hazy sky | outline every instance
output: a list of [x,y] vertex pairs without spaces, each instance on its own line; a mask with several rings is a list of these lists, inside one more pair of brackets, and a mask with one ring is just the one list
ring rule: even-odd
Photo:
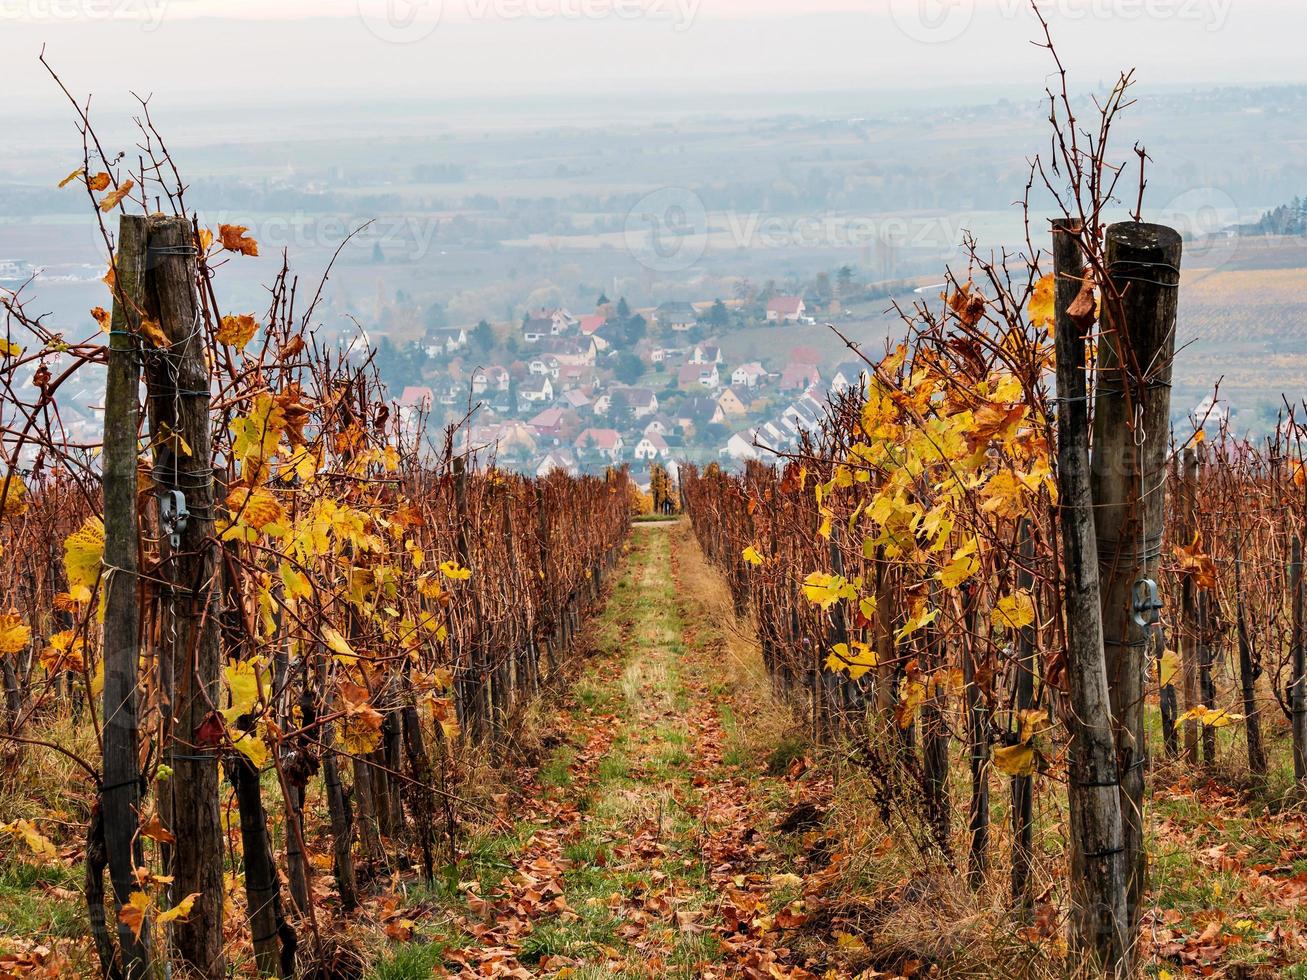
[[[0,62],[6,70],[4,115],[46,114],[57,108],[57,94],[35,60],[42,43],[70,86],[112,105],[131,89],[156,92],[160,105],[226,103],[436,102],[521,95],[606,97],[638,92],[677,94],[859,89],[874,92],[961,88],[978,97],[999,90],[1038,93],[1047,74],[1048,60],[1028,43],[1038,30],[1024,0],[438,0],[0,0]],[[1069,66],[1087,86],[1133,65],[1148,88],[1225,83],[1307,82],[1302,43],[1307,34],[1307,4],[1299,0],[1041,0]]]

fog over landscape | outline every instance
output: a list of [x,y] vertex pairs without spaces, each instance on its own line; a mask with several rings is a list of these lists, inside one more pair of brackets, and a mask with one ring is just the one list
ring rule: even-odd
[[[54,187],[80,156],[71,107],[39,60],[41,51],[72,93],[91,94],[96,124],[129,152],[142,94],[191,188],[189,199],[206,221],[245,224],[263,245],[264,258],[226,271],[234,300],[257,309],[282,247],[302,275],[318,275],[351,232],[325,296],[323,336],[380,342],[383,378],[394,394],[429,391],[452,417],[467,408],[469,352],[432,360],[432,332],[491,324],[495,345],[471,359],[510,369],[522,354],[504,347],[526,316],[550,307],[587,315],[600,297],[624,301],[653,328],[659,303],[730,301],[731,320],[697,328],[692,339],[718,342],[729,357],[782,375],[795,348],[814,349],[827,375],[842,358],[842,344],[822,323],[835,317],[854,338],[875,347],[900,328],[891,307],[927,298],[969,233],[985,248],[1025,249],[1020,207],[1031,158],[1047,151],[1042,90],[1056,80],[1028,4],[1014,0],[890,0],[804,4],[723,0],[362,0],[346,3],[217,3],[206,0],[7,1],[0,10],[7,87],[0,113],[0,259],[42,272],[32,287],[53,315],[76,322],[100,300],[103,241],[81,222],[78,196]],[[1280,382],[1298,378],[1307,338],[1281,321],[1304,310],[1284,271],[1301,263],[1301,243],[1234,232],[1299,196],[1307,182],[1307,64],[1300,56],[1307,8],[1278,0],[1061,0],[1043,5],[1083,106],[1105,96],[1122,65],[1136,67],[1135,106],[1121,119],[1121,147],[1138,138],[1150,154],[1148,205],[1192,240],[1185,266],[1206,280],[1186,297],[1180,411],[1195,408],[1221,377],[1237,424],[1260,431],[1273,419]],[[783,333],[748,328],[773,295],[824,293],[842,268],[848,292]],[[724,424],[747,427],[783,407],[783,396]],[[645,385],[678,387],[647,353]],[[1255,300],[1239,312],[1211,308],[1233,295]],[[721,433],[691,450],[714,456],[726,441]],[[656,330],[628,338],[674,349]],[[1035,188],[1035,210],[1053,203]]]

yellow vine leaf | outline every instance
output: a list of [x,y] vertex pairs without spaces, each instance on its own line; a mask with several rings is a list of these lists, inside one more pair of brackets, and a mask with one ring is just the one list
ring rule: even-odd
[[252,491],[244,487],[238,487],[230,493],[227,499],[227,506],[239,525],[244,525],[277,537],[285,531],[283,524],[287,516],[281,504],[269,490],[261,489]]
[[[16,473],[10,473],[3,501],[0,508],[5,516],[19,516],[27,510],[27,488],[21,477]],[[0,483],[4,482],[4,477],[0,474]]]
[[1027,743],[1009,746],[995,747],[992,757],[993,764],[998,770],[1010,776],[1023,777],[1032,775],[1035,768],[1035,748]]
[[934,622],[939,612],[938,608],[929,608],[924,600],[918,600],[914,605],[910,616],[896,633],[896,642],[900,643],[910,635],[920,629]]
[[235,732],[232,741],[233,746],[248,758],[257,769],[261,769],[266,765],[269,755],[268,749],[262,738],[255,732]]
[[137,940],[139,940],[147,912],[151,906],[151,901],[149,895],[142,891],[135,891],[130,894],[128,902],[119,909],[119,921],[128,926]]
[[324,640],[331,651],[341,657],[356,658],[357,654],[345,638],[335,628],[328,626],[323,626],[321,632]]
[[58,860],[58,851],[54,844],[47,838],[38,832],[33,824],[26,820],[20,818],[5,824],[0,824],[0,832],[8,833],[24,842],[28,848],[35,856],[44,860]]
[[338,734],[340,745],[348,754],[363,755],[375,749],[381,738],[382,716],[371,706],[367,689],[358,685],[343,683],[339,688],[343,711]]
[[978,572],[980,568],[980,559],[975,553],[977,546],[977,540],[973,537],[969,542],[957,550],[948,564],[935,575],[945,588],[954,588],[960,585]]
[[222,669],[232,704],[221,712],[229,723],[235,722],[240,716],[250,714],[260,699],[260,683],[265,692],[269,690],[271,683],[271,671],[264,659],[256,657],[248,660],[231,663]]
[[64,544],[64,565],[69,584],[69,591],[76,600],[83,589],[86,600],[97,581],[104,551],[104,529],[100,518],[92,516],[86,519],[81,528],[69,535]]
[[279,567],[279,573],[287,595],[294,598],[301,598],[306,599],[312,596],[312,586],[307,576],[298,571],[288,562],[283,561]]
[[1032,595],[1027,590],[1021,590],[1000,599],[991,612],[991,621],[997,629],[1020,629],[1033,624],[1035,617],[1035,609]]
[[468,569],[460,566],[458,562],[454,560],[448,560],[441,563],[440,570],[444,576],[452,580],[465,580],[470,579],[472,572]]
[[242,474],[248,478],[253,474],[258,474],[276,453],[287,424],[285,411],[270,394],[265,392],[257,395],[250,413],[233,420],[230,427],[233,437],[232,449],[234,456],[242,461]]
[[1055,316],[1055,278],[1053,274],[1049,274],[1042,277],[1035,285],[1029,304],[1029,316],[1036,327],[1046,327],[1052,329]]
[[229,345],[242,350],[253,337],[259,326],[252,314],[224,315],[215,339],[220,343]]
[[15,654],[26,648],[31,640],[31,629],[13,609],[6,613],[0,614],[0,655]]
[[188,895],[174,905],[171,909],[161,912],[158,916],[157,920],[159,924],[166,924],[173,921],[185,921],[189,916],[197,899],[201,893],[197,892]]
[[742,554],[743,560],[752,565],[759,566],[763,564],[764,560],[757,550],[752,546],[745,548]]
[[1212,710],[1204,705],[1198,705],[1180,715],[1177,721],[1185,721],[1194,720],[1207,727],[1217,728],[1229,726],[1236,721],[1242,719],[1242,715],[1232,714],[1223,709]]
[[807,576],[803,587],[805,596],[809,601],[825,609],[842,599],[853,599],[857,597],[857,589],[842,576],[819,572],[813,572]]
[[826,669],[833,673],[846,671],[851,680],[857,680],[878,665],[878,661],[875,653],[868,644],[860,641],[853,641],[849,643],[839,643],[833,647],[825,663]]
[[922,681],[908,677],[904,677],[900,685],[899,700],[895,707],[895,719],[900,729],[906,729],[911,726],[921,706],[926,698],[926,687]]
[[1170,649],[1166,649],[1159,661],[1158,671],[1159,677],[1159,686],[1164,688],[1171,684],[1179,670],[1181,663],[1180,657],[1177,651]]

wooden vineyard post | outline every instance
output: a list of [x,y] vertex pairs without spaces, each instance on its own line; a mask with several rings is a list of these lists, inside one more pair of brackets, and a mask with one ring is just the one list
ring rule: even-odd
[[217,764],[221,719],[211,714],[219,698],[219,648],[220,574],[214,531],[214,476],[211,464],[210,377],[205,355],[205,339],[196,292],[196,253],[191,225],[186,219],[158,215],[148,219],[147,277],[149,300],[168,346],[155,351],[147,371],[155,486],[165,518],[161,551],[163,655],[171,662],[171,737],[168,749],[172,792],[173,900],[198,892],[191,915],[172,924],[172,940],[184,962],[203,976],[223,976],[223,876]]
[[[1013,842],[1011,865],[1011,895],[1013,903],[1023,921],[1028,918],[1031,906],[1029,876],[1033,853],[1033,776],[1013,776],[1011,785]],[[1016,728],[1020,732],[1022,713],[1035,708],[1035,673],[1037,665],[1034,627],[1032,623],[1018,632],[1015,692]],[[1021,559],[1017,577],[1017,588],[1030,591],[1034,588],[1033,562],[1034,548],[1029,518],[1022,518],[1018,530],[1020,555]]]
[[[140,348],[139,331],[143,306],[147,240],[146,218],[124,214],[119,221],[118,249],[114,265],[116,285],[108,348],[103,456],[105,603],[104,607],[103,770],[100,803],[105,848],[116,905],[124,906],[137,886],[133,871],[145,863],[139,834],[141,779],[138,760],[137,684],[140,649],[140,606],[138,574],[137,449],[139,420]],[[143,929],[138,940],[112,909],[118,936],[121,975],[132,980],[146,976],[149,970],[149,934]]]
[[[1192,710],[1202,703],[1199,681],[1200,665],[1203,657],[1202,642],[1199,629],[1198,586],[1191,574],[1185,574],[1181,582],[1181,626],[1180,630],[1182,683],[1185,710]],[[1186,546],[1190,543],[1197,532],[1196,506],[1197,456],[1192,448],[1185,448],[1181,464],[1181,488],[1183,513],[1181,535]],[[1185,758],[1191,764],[1198,763],[1199,741],[1198,721],[1191,718],[1183,723],[1182,738]]]
[[988,677],[988,663],[981,664],[981,649],[985,642],[978,630],[979,594],[969,583],[964,589],[962,598],[966,636],[963,662],[970,772],[972,789],[968,818],[970,841],[968,872],[968,883],[974,890],[983,886],[988,867],[990,816],[990,793],[989,788],[991,719],[986,695],[981,686],[982,678]]
[[1258,671],[1253,661],[1243,593],[1243,529],[1239,509],[1236,503],[1232,548],[1235,573],[1235,585],[1236,627],[1239,660],[1240,692],[1243,710],[1249,768],[1254,776],[1263,777],[1267,770],[1267,762],[1262,739],[1259,715],[1255,694],[1255,683]]
[[[934,833],[937,845],[946,857],[951,858],[951,824],[949,780],[949,736],[938,691],[931,691],[920,707],[920,723],[922,743],[923,784],[927,819]],[[922,630],[926,671],[932,674],[941,669],[944,661],[944,638],[941,630],[931,623]],[[937,607],[939,599],[936,584],[933,580],[930,584],[932,606]]]
[[1174,349],[1182,242],[1178,232],[1161,225],[1127,222],[1109,226],[1106,239],[1107,282],[1103,285],[1093,429],[1092,492],[1102,587],[1102,615],[1121,790],[1130,937],[1135,937],[1146,878],[1144,842],[1144,797],[1146,754],[1144,719],[1145,681],[1154,626],[1145,624],[1156,612],[1140,609],[1155,602],[1160,560],[1170,422],[1170,387]]
[[1069,313],[1080,292],[1085,273],[1079,237],[1084,232],[1079,221],[1062,219],[1053,222],[1058,410],[1058,478],[1061,533],[1065,571],[1066,650],[1070,740],[1068,797],[1071,832],[1070,879],[1071,894],[1070,941],[1073,950],[1096,961],[1100,968],[1128,974],[1127,917],[1121,803],[1104,652],[1097,548],[1090,483],[1089,430],[1085,327]]
[[[1180,752],[1179,735],[1177,729],[1177,722],[1179,713],[1177,693],[1173,677],[1164,677],[1162,659],[1168,643],[1165,632],[1159,625],[1159,635],[1154,659],[1157,664],[1160,718],[1164,749],[1168,758],[1176,758]],[[1178,485],[1180,481],[1180,459],[1173,454],[1170,465],[1172,482]]]
[[1291,535],[1290,583],[1292,618],[1291,651],[1292,663],[1291,694],[1291,714],[1293,738],[1294,778],[1300,783],[1307,780],[1307,651],[1304,647],[1303,630],[1304,598],[1303,563],[1302,537],[1295,528]]

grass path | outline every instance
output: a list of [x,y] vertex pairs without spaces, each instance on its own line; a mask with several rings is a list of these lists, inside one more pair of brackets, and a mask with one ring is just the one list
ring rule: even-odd
[[[760,664],[751,662],[751,649],[728,635],[724,595],[685,525],[650,524],[638,527],[596,631],[597,653],[548,727],[555,744],[523,796],[505,809],[496,830],[475,840],[457,886],[459,903],[448,924],[456,941],[412,949],[377,969],[378,978],[428,976],[433,965],[468,976],[664,977],[810,976],[789,966],[784,929],[805,921],[790,858],[773,831],[778,818],[799,801],[804,790],[787,770],[788,756],[761,737],[770,706]],[[404,955],[416,960],[410,973]]]

